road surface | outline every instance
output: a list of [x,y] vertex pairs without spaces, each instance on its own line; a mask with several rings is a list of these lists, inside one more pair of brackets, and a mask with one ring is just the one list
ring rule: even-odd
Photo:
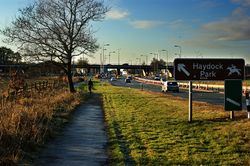
[[[219,92],[203,91],[193,89],[193,101],[197,101],[206,102],[215,105],[220,105],[224,106],[224,94]],[[161,92],[161,86],[157,85],[147,84],[143,84],[134,80],[133,79],[131,83],[125,83],[124,79],[119,79],[115,81],[112,81],[111,83],[112,85],[117,86],[122,86],[126,87],[135,88],[141,89],[142,88],[145,90],[147,90],[155,92]],[[178,93],[170,92],[166,92],[169,94],[187,99],[188,97],[188,89],[181,89],[180,87],[180,92]],[[245,107],[244,96],[243,98],[243,108]]]

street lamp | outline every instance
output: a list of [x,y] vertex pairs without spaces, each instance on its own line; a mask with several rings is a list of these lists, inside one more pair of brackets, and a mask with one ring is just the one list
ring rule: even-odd
[[180,45],[174,45],[174,47],[178,47],[180,49],[179,58],[181,58],[182,49]]
[[154,58],[152,62],[153,62],[154,70],[155,73],[158,73],[158,59],[156,57],[157,54],[155,53],[149,53],[155,56],[154,57]]
[[131,59],[130,61],[130,65],[134,64],[133,63]]
[[105,47],[106,46],[110,46],[110,44],[104,44],[103,47],[103,59],[102,63],[105,64],[105,56],[104,51],[106,50]]
[[160,51],[165,51],[166,53],[167,58],[166,65],[166,70],[167,80],[168,78],[168,51],[164,49]]
[[104,51],[106,50],[105,47],[106,46],[110,46],[110,44],[103,44],[102,55],[102,62],[101,63],[103,72],[102,70],[103,73],[104,71],[105,57]]
[[166,52],[166,59],[167,57],[166,62],[166,66],[168,66],[168,51],[164,49],[160,51],[165,52]]
[[120,65],[120,50],[122,49],[118,49],[117,51],[118,59],[118,65]]
[[109,56],[108,54],[109,58],[109,65],[110,63],[110,59],[111,53],[115,53],[115,51],[111,51],[113,52],[109,52]]
[[156,59],[157,58],[156,55],[158,54],[154,53],[149,53],[155,57],[152,57]]
[[159,61],[161,58],[161,52],[164,50],[158,50],[158,57],[157,57]]
[[202,53],[199,51],[195,51],[196,55],[197,53],[196,57],[198,58],[199,57],[203,58]]
[[141,58],[136,58],[137,62],[138,61],[137,65],[141,65]]
[[146,58],[145,65],[149,64],[148,63],[148,56],[146,55],[141,55],[141,57],[145,56]]

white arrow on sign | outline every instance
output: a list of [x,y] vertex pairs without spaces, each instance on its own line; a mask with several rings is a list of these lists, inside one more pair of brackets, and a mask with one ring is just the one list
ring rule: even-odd
[[241,106],[239,105],[241,104],[229,98],[226,98],[226,102],[227,101],[237,106]]
[[183,71],[188,77],[190,74],[185,68],[185,64],[178,64],[178,68],[177,66],[179,72]]

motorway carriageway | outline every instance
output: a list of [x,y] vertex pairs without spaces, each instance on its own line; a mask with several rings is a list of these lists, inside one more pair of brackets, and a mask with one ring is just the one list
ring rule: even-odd
[[[207,102],[207,103],[215,105],[220,105],[224,106],[224,93],[209,91],[201,90],[197,90],[193,88],[193,101]],[[137,80],[132,80],[131,83],[125,83],[124,79],[117,79],[116,81],[112,81],[111,84],[115,86],[120,86],[134,88],[141,89],[146,90],[156,92],[161,92],[161,86],[159,85],[148,84],[139,82],[135,81]],[[184,88],[180,88],[180,92],[179,93],[173,92],[166,92],[169,94],[183,98],[188,99],[188,89]],[[246,97],[242,96],[243,106],[243,110],[246,110],[245,102],[245,98]]]

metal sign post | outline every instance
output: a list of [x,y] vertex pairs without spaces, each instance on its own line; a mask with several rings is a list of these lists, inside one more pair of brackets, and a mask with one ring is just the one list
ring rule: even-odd
[[241,111],[242,109],[242,80],[225,80],[224,91],[224,96],[225,94],[224,101],[224,105],[225,111],[230,111],[230,119],[234,120],[234,111]]
[[187,80],[189,81],[194,80],[198,80],[211,81],[220,80],[224,81],[226,79],[239,79],[243,80],[244,78],[245,63],[244,59],[198,59],[184,58],[182,59],[178,58],[174,60],[174,76],[176,80]]
[[230,117],[233,118],[235,110],[242,110],[242,80],[244,79],[245,67],[245,63],[244,59],[212,59],[180,58],[176,58],[174,61],[174,76],[175,80],[189,81],[189,122],[193,121],[192,120],[192,81],[199,80],[207,81],[226,80],[240,80],[240,82],[229,84],[229,90],[225,90],[225,110],[231,111]]
[[233,120],[234,120],[234,111],[230,111],[230,119]]
[[248,119],[250,119],[250,103],[249,94],[246,90],[245,94],[246,106],[247,107]]
[[192,81],[189,81],[189,122],[192,122]]

